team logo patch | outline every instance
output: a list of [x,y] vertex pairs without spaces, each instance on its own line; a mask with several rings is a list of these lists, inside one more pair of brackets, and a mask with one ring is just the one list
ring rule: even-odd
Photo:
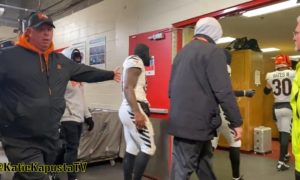
[[57,64],[57,69],[60,69],[58,70],[62,69],[62,68],[61,64]]
[[37,15],[40,20],[44,20],[48,19],[48,16],[42,13],[38,13]]

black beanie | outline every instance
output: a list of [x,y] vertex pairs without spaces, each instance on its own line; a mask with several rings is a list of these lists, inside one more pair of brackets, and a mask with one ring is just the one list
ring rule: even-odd
[[149,47],[144,44],[139,44],[135,47],[134,54],[140,57],[143,61],[145,66],[149,66],[150,64],[150,58],[149,51]]

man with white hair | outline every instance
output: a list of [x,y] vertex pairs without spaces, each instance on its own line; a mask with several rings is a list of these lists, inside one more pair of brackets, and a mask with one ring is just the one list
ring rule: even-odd
[[[292,89],[291,100],[290,98],[293,113],[292,132],[292,149],[295,159],[295,178],[296,180],[300,180],[300,115],[299,117],[300,111],[300,107],[298,95],[299,95],[300,85],[300,73],[299,66],[300,68],[299,62],[296,67],[296,73],[295,78],[292,84]],[[297,25],[293,33],[293,39],[295,43],[295,49],[296,51],[300,51],[300,16],[298,16],[297,21]]]
[[196,25],[193,40],[189,43],[178,53],[173,62],[169,90],[169,95],[171,103],[170,118],[168,129],[169,134],[174,135],[172,160],[173,160],[171,176],[171,180],[177,180],[188,179],[194,170],[200,179],[211,180],[216,180],[211,164],[212,150],[211,141],[215,135],[216,129],[220,126],[221,122],[219,115],[219,104],[230,121],[229,126],[235,134],[235,140],[240,139],[242,134],[242,119],[239,110],[232,88],[230,79],[227,70],[227,65],[224,50],[217,47],[215,43],[218,39],[222,37],[222,27],[215,18],[207,17],[199,20]]

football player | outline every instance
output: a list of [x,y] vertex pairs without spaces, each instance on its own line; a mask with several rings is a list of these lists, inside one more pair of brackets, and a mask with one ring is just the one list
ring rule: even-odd
[[273,117],[276,122],[277,127],[279,132],[280,152],[279,160],[276,167],[278,171],[283,171],[289,169],[290,166],[287,163],[289,159],[288,147],[290,134],[291,130],[292,110],[290,104],[290,98],[292,86],[292,82],[295,76],[295,71],[291,69],[291,61],[287,55],[278,55],[275,59],[275,71],[267,73],[266,78],[267,83],[265,89],[264,87],[264,92],[266,95],[272,92],[274,97],[273,113]]

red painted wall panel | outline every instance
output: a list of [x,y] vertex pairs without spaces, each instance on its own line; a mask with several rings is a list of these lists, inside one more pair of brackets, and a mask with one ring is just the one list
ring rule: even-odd
[[[135,46],[139,43],[143,43],[150,47],[150,55],[155,57],[155,76],[147,76],[147,97],[149,101],[152,108],[160,108],[169,110],[170,106],[169,104],[168,91],[168,87],[170,76],[172,57],[172,41],[171,39],[172,35],[170,29],[164,29],[133,35],[129,37],[129,55],[133,54]],[[159,40],[151,40],[148,38],[159,32],[161,32],[164,34],[164,38]],[[163,115],[159,114],[152,114],[151,117],[154,117],[166,119],[169,118],[167,114]]]

